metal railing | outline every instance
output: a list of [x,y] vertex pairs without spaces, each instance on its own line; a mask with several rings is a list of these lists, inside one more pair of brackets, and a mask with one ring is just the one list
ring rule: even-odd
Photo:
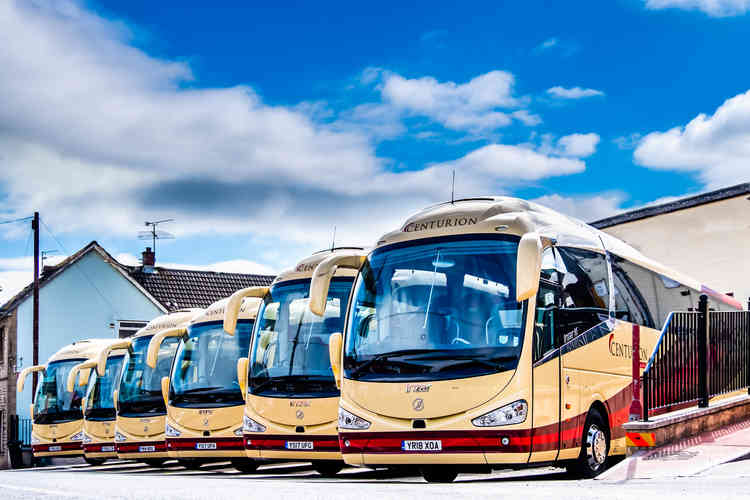
[[642,375],[643,399],[643,419],[689,406],[708,407],[709,398],[750,387],[750,311],[724,312],[709,311],[707,296],[701,295],[697,312],[673,312],[668,319],[658,343]]
[[8,443],[13,442],[19,442],[23,447],[31,447],[31,439],[32,423],[31,419],[25,418],[21,418],[17,415],[9,415],[8,436]]

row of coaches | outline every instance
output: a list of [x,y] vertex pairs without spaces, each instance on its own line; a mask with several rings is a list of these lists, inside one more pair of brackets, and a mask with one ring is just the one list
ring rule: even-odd
[[155,319],[130,340],[84,340],[61,350],[44,366],[26,368],[19,378],[19,389],[30,371],[44,371],[33,405],[33,448],[36,456],[83,454],[91,464],[113,457],[141,460],[157,467],[170,457],[191,468],[214,460],[230,460],[237,469],[249,473],[266,461],[310,461],[321,475],[333,476],[346,464],[371,467],[418,466],[427,481],[453,481],[459,472],[546,464],[565,467],[582,477],[593,477],[605,469],[610,458],[626,453],[624,429],[631,397],[631,332],[633,324],[641,325],[641,357],[650,358],[672,311],[694,309],[701,293],[709,295],[716,310],[741,310],[739,302],[650,259],[623,242],[540,205],[512,198],[496,197],[463,200],[431,207],[409,218],[400,228],[381,237],[372,249],[340,248],[315,254],[277,277],[270,287],[250,287],[202,310],[181,311]]

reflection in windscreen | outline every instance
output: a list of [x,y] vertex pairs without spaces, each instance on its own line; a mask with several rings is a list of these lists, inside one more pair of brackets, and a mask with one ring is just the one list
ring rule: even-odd
[[522,343],[524,308],[515,299],[516,254],[518,237],[505,237],[501,239],[437,239],[424,243],[413,242],[386,248],[373,254],[363,268],[358,281],[346,347],[345,368],[348,377],[371,380],[383,377],[391,381],[399,378],[416,379],[456,378],[490,373],[515,368]]
[[180,344],[173,364],[171,384],[170,403],[174,405],[216,407],[244,404],[238,381],[236,365],[239,358],[247,355],[253,320],[239,320],[235,334],[231,336],[224,332],[221,320],[191,325],[188,330],[188,335]]
[[108,358],[104,377],[99,377],[95,369],[92,368],[87,388],[85,415],[86,419],[91,420],[107,420],[115,418],[113,395],[113,391],[118,383],[124,358],[124,356],[116,356]]
[[147,350],[152,336],[142,336],[133,340],[131,349],[127,356],[118,395],[118,413],[123,416],[136,416],[150,414],[164,414],[166,410],[161,391],[161,378],[169,376],[172,360],[180,339],[173,337],[166,337],[161,344],[155,369],[151,369],[146,363]]
[[86,360],[84,359],[75,359],[50,363],[40,377],[34,402],[34,422],[38,424],[45,424],[58,423],[82,418],[81,409],[81,404],[86,388],[76,384],[76,388],[73,393],[66,390],[68,375],[74,366]]
[[346,307],[353,280],[349,278],[335,278],[330,283],[325,314],[322,318],[311,313],[308,306],[310,280],[296,280],[275,285],[259,312],[260,321],[253,344],[249,385],[251,393],[279,397],[292,395],[298,397],[332,396],[338,394],[330,365],[328,343],[330,334],[343,331]]

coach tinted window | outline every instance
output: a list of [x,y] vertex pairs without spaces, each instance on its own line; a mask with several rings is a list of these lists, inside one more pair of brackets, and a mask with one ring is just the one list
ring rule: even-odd
[[658,329],[662,329],[669,314],[674,311],[681,311],[696,310],[700,293],[665,276],[613,255],[612,257],[613,273],[631,286],[632,293],[634,297],[640,296],[640,301],[643,305],[643,310],[649,312],[651,319],[650,323],[645,323],[648,327],[651,323]]
[[608,269],[605,256],[595,252],[579,249],[558,247],[557,250],[561,260],[565,267],[565,272],[562,276],[562,306],[558,323],[565,342],[607,321],[609,314],[609,298]]

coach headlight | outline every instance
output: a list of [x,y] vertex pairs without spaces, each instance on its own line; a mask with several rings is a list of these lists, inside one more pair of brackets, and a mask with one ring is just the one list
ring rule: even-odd
[[121,433],[116,431],[115,434],[115,442],[123,442],[127,440],[127,437],[122,434]]
[[179,437],[181,434],[181,432],[171,426],[167,423],[165,425],[165,433],[166,437]]
[[71,436],[70,440],[73,441],[83,441],[85,437],[85,435],[83,431],[81,431]]
[[266,427],[251,419],[245,415],[243,415],[243,427],[237,430],[241,432],[238,434],[235,432],[237,435],[241,436],[243,432],[248,433],[261,433],[266,431]]
[[370,427],[370,422],[349,412],[339,406],[338,415],[338,425],[339,429],[364,430]]
[[524,400],[519,400],[512,403],[480,416],[473,419],[472,424],[479,427],[491,427],[518,424],[525,421],[528,413],[528,403]]

